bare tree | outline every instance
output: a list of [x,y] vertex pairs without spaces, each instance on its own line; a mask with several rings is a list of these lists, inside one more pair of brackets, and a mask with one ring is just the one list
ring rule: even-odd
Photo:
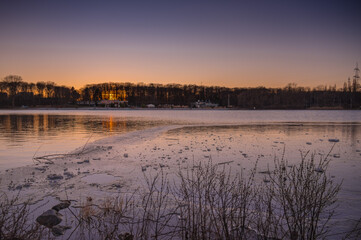
[[10,98],[11,98],[12,106],[13,108],[15,105],[15,97],[19,90],[23,81],[21,76],[15,75],[8,75],[3,79],[3,83],[5,87],[6,88]]
[[41,82],[37,82],[36,85],[37,91],[41,98],[43,98],[44,88],[45,90],[45,84],[46,86],[45,82],[39,81]]

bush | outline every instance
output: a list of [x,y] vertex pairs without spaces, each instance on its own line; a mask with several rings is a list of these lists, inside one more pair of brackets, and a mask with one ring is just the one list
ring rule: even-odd
[[[230,167],[225,164],[215,164],[211,162],[195,164],[184,170],[179,170],[178,174],[170,179],[168,175],[161,171],[154,176],[146,175],[143,187],[130,194],[126,194],[113,198],[108,198],[99,204],[95,204],[93,199],[88,197],[86,201],[78,206],[71,206],[69,209],[73,215],[76,226],[68,238],[73,239],[120,239],[124,240],[141,239],[258,239],[324,239],[329,237],[330,220],[335,212],[335,205],[340,188],[340,184],[335,184],[326,172],[330,161],[325,158],[316,163],[314,155],[302,157],[301,162],[291,167],[285,159],[275,160],[274,169],[266,172],[264,182],[256,179],[257,170],[256,166],[249,172],[232,172]],[[16,196],[13,200],[9,200],[2,194],[0,205],[0,239],[47,239],[50,235],[44,235],[44,228],[30,221],[29,202],[19,204]],[[347,233],[338,233],[345,239],[355,239],[361,234],[359,219],[353,230]]]
[[8,240],[39,239],[44,239],[46,235],[45,234],[45,228],[41,226],[31,219],[32,213],[30,210],[30,201],[23,202],[19,202],[18,196],[10,198],[3,192],[0,196],[0,239],[4,240]]

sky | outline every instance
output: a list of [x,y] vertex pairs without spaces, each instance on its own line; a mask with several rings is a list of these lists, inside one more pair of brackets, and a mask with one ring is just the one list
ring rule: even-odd
[[282,0],[262,1],[257,0],[243,1],[198,1],[194,0],[140,1],[136,0],[112,1],[89,0],[85,1],[49,0],[0,0],[0,78],[13,74],[20,75],[26,82],[52,81],[58,84],[80,88],[86,84],[109,82],[156,83],[165,84],[169,83],[225,86],[230,87],[283,87],[289,83],[295,83],[300,86],[336,85],[340,88],[346,79],[352,76],[356,62],[361,62],[361,2],[353,0],[319,0],[307,1]]

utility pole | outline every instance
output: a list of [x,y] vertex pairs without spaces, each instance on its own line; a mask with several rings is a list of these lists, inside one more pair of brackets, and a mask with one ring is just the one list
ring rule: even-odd
[[360,69],[358,67],[358,63],[356,63],[356,67],[354,69],[353,84],[352,88],[353,92],[356,92],[358,90],[359,86],[359,81],[358,83],[360,76],[359,77]]

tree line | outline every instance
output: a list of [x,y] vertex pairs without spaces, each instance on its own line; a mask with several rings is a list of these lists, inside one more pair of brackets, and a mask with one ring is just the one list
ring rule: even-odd
[[218,104],[221,107],[230,107],[242,109],[294,109],[327,108],[360,109],[361,105],[361,88],[357,81],[351,82],[346,82],[342,88],[337,89],[336,86],[319,86],[314,88],[304,87],[300,87],[293,83],[289,84],[283,88],[268,88],[264,87],[248,88],[233,88],[214,86],[186,85],[176,84],[148,84],[140,83],[136,84],[130,83],[111,83],[89,84],[77,90],[73,87],[59,86],[52,82],[48,82],[26,83],[20,76],[12,75],[4,77],[0,83],[0,107],[7,107],[49,105],[54,106],[75,105],[81,103],[85,105],[98,106],[102,100],[118,100],[126,102],[128,106],[141,107],[147,104],[153,104],[158,107],[190,106],[198,100],[207,101]]
[[218,104],[221,107],[231,107],[245,109],[303,109],[323,107],[328,108],[334,108],[357,109],[361,107],[361,89],[359,85],[350,85],[346,84],[344,88],[338,89],[334,86],[319,86],[313,89],[306,87],[298,87],[295,83],[289,84],[283,88],[267,88],[263,87],[251,88],[231,88],[215,86],[184,85],[176,84],[169,84],[165,85],[159,84],[151,84],[115,83],[88,84],[80,90],[81,99],[86,102],[95,104],[104,98],[109,100],[109,97],[120,100],[127,100],[129,105],[139,107],[149,104],[153,104],[156,106],[189,106],[198,100],[207,101]]
[[80,96],[79,92],[72,87],[60,86],[56,85],[55,83],[50,81],[46,82],[40,81],[36,83],[30,83],[23,81],[22,76],[12,75],[8,75],[0,81],[0,106],[5,107],[26,106],[49,105],[59,105],[76,104],[76,103]]

